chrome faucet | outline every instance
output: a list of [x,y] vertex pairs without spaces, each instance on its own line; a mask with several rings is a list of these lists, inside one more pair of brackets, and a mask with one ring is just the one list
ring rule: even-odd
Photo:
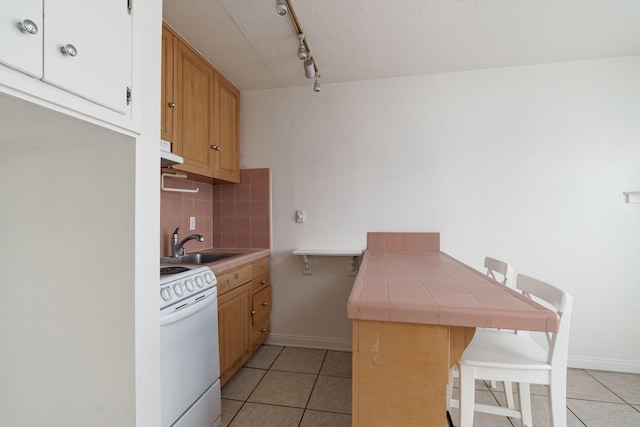
[[184,245],[187,242],[191,240],[197,240],[202,243],[205,239],[204,236],[197,234],[192,234],[188,236],[180,241],[178,234],[179,227],[176,228],[171,237],[171,247],[172,257],[177,257],[185,254]]

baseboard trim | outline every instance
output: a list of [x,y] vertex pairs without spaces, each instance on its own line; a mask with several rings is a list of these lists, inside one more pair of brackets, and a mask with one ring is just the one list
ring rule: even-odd
[[[352,344],[351,340],[329,337],[303,336],[271,333],[265,344],[271,345],[326,349],[342,351],[352,351]],[[640,373],[640,361],[588,357],[576,356],[569,356],[568,361],[569,368],[600,370],[608,371],[632,373]]]
[[620,372],[633,373],[640,373],[640,361],[600,358],[573,356],[569,356],[568,361],[568,367],[573,368],[599,370]]
[[266,340],[266,344],[271,345],[287,346],[326,349],[344,351],[352,351],[352,345],[351,340],[337,338],[327,337],[301,336],[296,335],[280,334],[271,333],[268,339]]

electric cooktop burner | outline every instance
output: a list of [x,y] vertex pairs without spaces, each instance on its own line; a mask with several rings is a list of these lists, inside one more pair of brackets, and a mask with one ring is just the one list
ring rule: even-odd
[[180,273],[190,270],[189,268],[180,266],[171,266],[167,267],[161,267],[160,270],[160,274],[161,278],[163,276]]

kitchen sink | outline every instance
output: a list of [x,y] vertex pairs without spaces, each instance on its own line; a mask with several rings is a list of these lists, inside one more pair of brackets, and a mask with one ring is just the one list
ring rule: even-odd
[[217,253],[192,253],[176,257],[169,257],[161,258],[160,261],[161,263],[184,264],[205,264],[215,262],[220,260],[238,255],[239,254]]

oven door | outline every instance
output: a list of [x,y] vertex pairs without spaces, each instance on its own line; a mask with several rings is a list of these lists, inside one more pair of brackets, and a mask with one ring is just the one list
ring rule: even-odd
[[198,419],[205,413],[207,418],[214,418],[210,425],[220,416],[219,369],[218,327],[217,308],[217,289],[213,288],[211,293],[197,302],[179,310],[168,313],[161,312],[160,327],[161,355],[161,401],[162,427],[173,426],[179,418],[190,419],[189,413],[199,414]]

